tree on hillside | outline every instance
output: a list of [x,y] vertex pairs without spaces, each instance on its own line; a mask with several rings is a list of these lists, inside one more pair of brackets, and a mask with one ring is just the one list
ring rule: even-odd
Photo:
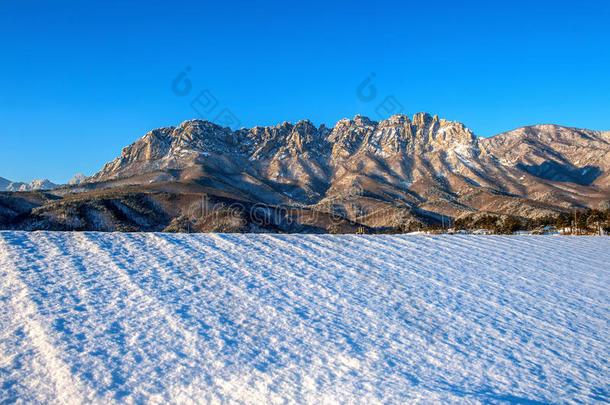
[[495,231],[497,227],[498,217],[493,215],[485,214],[477,219],[474,223],[475,227],[491,231]]
[[589,216],[587,211],[577,211],[575,215],[576,219],[576,223],[577,233],[579,232],[582,233],[586,233],[588,226],[588,221],[587,223],[588,216]]
[[569,228],[571,224],[570,218],[568,214],[564,213],[560,213],[557,217],[555,222],[556,226],[558,229],[562,229]]
[[587,218],[587,226],[592,228],[595,229],[595,234],[599,233],[601,227],[605,219],[605,217],[604,213],[598,210],[591,210]]
[[522,228],[522,224],[521,220],[517,217],[510,215],[506,217],[502,223],[501,227],[499,228],[499,232],[503,234],[512,234],[518,231]]

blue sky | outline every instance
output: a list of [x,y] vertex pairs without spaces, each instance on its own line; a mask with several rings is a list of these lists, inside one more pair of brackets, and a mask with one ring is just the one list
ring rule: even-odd
[[[92,174],[121,153],[120,149],[155,127],[177,125],[186,119],[201,118],[222,121],[229,115],[242,126],[267,125],[308,118],[316,124],[334,125],[337,120],[360,113],[379,120],[378,112],[392,111],[392,105],[409,115],[424,111],[464,123],[478,135],[489,136],[525,125],[550,123],[610,131],[610,5],[607,1],[449,2],[252,2],[115,2],[23,1],[3,5],[0,11],[1,91],[0,176],[19,182],[45,177],[63,183],[77,173]],[[173,91],[172,82],[189,67],[186,77],[191,85],[188,94],[180,96],[184,81]],[[369,77],[371,81],[358,92],[358,86]],[[370,101],[372,85],[377,93]],[[201,115],[192,109],[193,99]]]

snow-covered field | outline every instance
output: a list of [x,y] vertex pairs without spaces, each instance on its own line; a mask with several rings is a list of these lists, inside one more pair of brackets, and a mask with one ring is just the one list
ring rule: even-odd
[[457,402],[464,403],[593,403],[610,401],[610,237],[442,236],[218,235],[20,232],[0,232],[0,403],[19,401],[30,403],[367,403]]

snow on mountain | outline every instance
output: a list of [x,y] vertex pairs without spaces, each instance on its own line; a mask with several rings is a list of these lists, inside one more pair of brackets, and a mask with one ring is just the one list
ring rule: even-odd
[[607,362],[610,343],[610,239],[602,237],[462,236],[457,237],[324,235],[133,234],[107,233],[0,232],[0,297],[2,301],[0,347],[0,402],[5,403],[275,403],[600,403],[609,401],[610,370]]
[[[378,230],[417,229],[420,224],[430,224],[448,217],[452,220],[468,216],[490,215],[505,219],[508,215],[532,219],[594,207],[610,197],[610,133],[550,125],[538,125],[521,128],[489,138],[480,138],[463,124],[423,113],[412,116],[396,115],[378,122],[360,115],[340,120],[334,127],[316,126],[309,120],[264,127],[244,128],[235,131],[204,120],[188,120],[176,127],[167,127],[153,130],[122,150],[121,155],[77,186],[60,188],[53,193],[55,197],[71,196],[61,204],[55,198],[36,202],[44,204],[29,212],[11,209],[9,219],[0,219],[0,226],[6,229],[163,230],[174,220],[190,229],[189,223],[210,224],[194,214],[193,201],[209,197],[219,203],[235,203],[242,207],[260,204],[281,210],[289,208],[315,217],[340,218],[346,223]],[[299,215],[299,226],[334,232],[340,231],[325,219],[312,225],[308,218]],[[133,221],[121,212],[125,193],[140,193],[127,199],[131,208],[143,214],[142,220]],[[52,188],[52,184],[25,185],[21,183],[8,186],[10,190]],[[11,201],[6,206],[20,205],[20,201]],[[84,180],[78,175],[72,182]],[[233,230],[250,229],[250,225]]]
[[34,180],[29,183],[17,182],[11,182],[3,178],[0,178],[0,191],[23,191],[42,190],[46,190],[54,188],[60,186],[45,179]]
[[[181,125],[153,130],[124,149],[120,156],[90,178],[89,182],[107,188],[129,185],[140,185],[163,181],[194,181],[215,185],[220,191],[229,187],[242,198],[270,204],[284,203],[306,205],[318,208],[339,201],[344,211],[356,222],[358,213],[368,213],[371,199],[395,208],[407,205],[412,208],[453,216],[483,211],[532,217],[546,215],[570,207],[593,206],[598,199],[610,197],[610,133],[549,125],[526,127],[489,138],[479,138],[461,122],[444,120],[426,113],[419,113],[411,117],[396,115],[380,122],[358,115],[352,119],[341,119],[333,128],[315,127],[309,120],[233,131],[203,120],[184,121]],[[366,198],[354,198],[350,191],[356,188],[361,189]],[[565,182],[577,185],[573,192],[565,193]]]
[[46,179],[42,179],[38,180],[35,180],[31,181],[28,185],[29,190],[42,190],[51,189],[59,186],[58,185],[58,184],[53,183]]
[[83,174],[78,174],[77,174],[66,184],[71,185],[77,185],[83,182],[88,178]]

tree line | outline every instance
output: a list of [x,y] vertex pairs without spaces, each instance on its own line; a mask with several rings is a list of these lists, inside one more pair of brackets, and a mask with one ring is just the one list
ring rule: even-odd
[[512,234],[519,231],[537,231],[542,232],[553,229],[560,230],[564,233],[571,234],[610,234],[610,208],[600,204],[600,208],[596,209],[578,210],[549,215],[533,219],[529,218],[525,218],[509,215],[499,215],[485,214],[469,215],[456,219],[451,225],[452,230],[470,230],[482,229],[491,233],[506,234]]

